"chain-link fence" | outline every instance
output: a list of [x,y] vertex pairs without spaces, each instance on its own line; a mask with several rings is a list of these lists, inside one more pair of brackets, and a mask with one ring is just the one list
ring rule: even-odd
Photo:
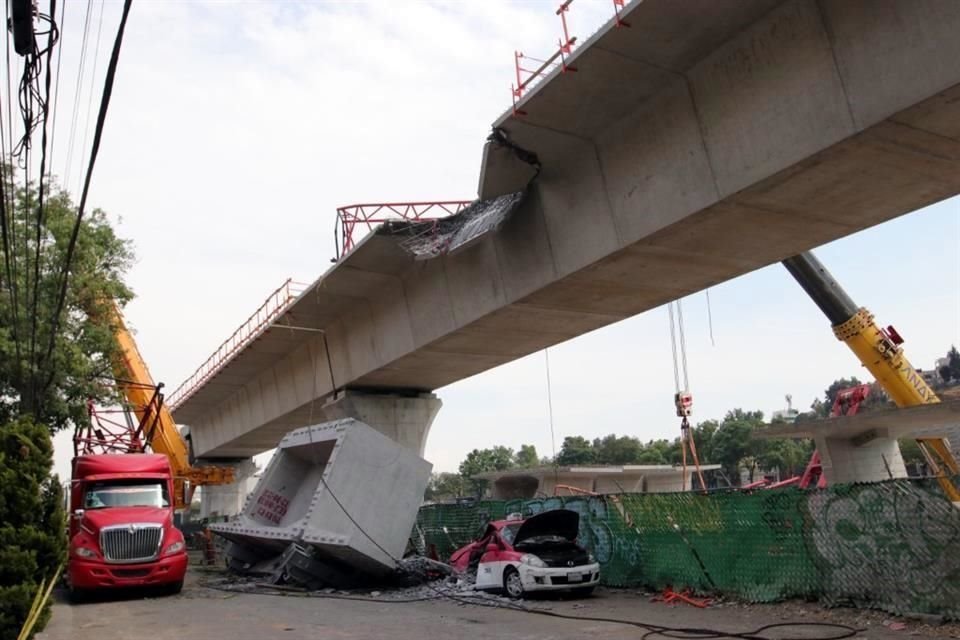
[[960,620],[960,511],[949,503],[935,481],[899,480],[880,483],[839,486],[820,491],[782,490],[719,493],[627,494],[431,505],[420,508],[412,543],[421,553],[433,550],[444,560],[451,552],[474,539],[488,522],[517,512],[525,516],[560,507],[577,511],[581,516],[579,542],[592,551],[601,563],[603,582],[612,586],[662,588],[668,586],[722,594],[753,602],[769,602],[793,597],[817,598],[830,604],[851,604],[882,609],[895,613],[930,613]]

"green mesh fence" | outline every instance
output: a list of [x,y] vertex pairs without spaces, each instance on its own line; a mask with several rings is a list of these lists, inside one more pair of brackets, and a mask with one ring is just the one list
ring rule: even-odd
[[526,516],[556,508],[568,508],[581,514],[579,542],[595,554],[602,567],[602,581],[609,586],[661,588],[668,586],[690,588],[703,593],[718,593],[753,602],[769,602],[793,597],[816,598],[830,604],[851,604],[882,609],[895,613],[930,613],[960,620],[960,511],[952,506],[934,481],[897,480],[883,483],[839,486],[820,491],[783,490],[720,493],[626,494],[586,497],[556,497],[535,500],[489,501],[456,505],[428,505],[420,509],[412,543],[421,553],[434,549],[441,559],[479,535],[486,523],[516,512]]

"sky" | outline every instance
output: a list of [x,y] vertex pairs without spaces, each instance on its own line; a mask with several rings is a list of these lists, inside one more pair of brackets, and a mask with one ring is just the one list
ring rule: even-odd
[[[128,278],[138,297],[124,311],[154,378],[174,390],[285,278],[311,282],[330,266],[336,206],[359,202],[471,199],[476,195],[482,145],[492,122],[509,107],[514,50],[544,58],[561,35],[554,2],[493,0],[481,2],[220,2],[136,0],[133,4],[90,196],[91,203],[106,210],[120,235],[132,239],[138,259]],[[629,434],[645,440],[678,436],[667,311],[661,307],[549,349],[553,414],[552,437],[543,351],[436,391],[445,403],[432,428],[424,456],[441,471],[453,471],[471,448],[530,443],[547,456],[569,435]],[[771,412],[785,407],[788,393],[803,410],[836,378],[864,374],[854,357],[834,338],[827,321],[780,265],[770,266],[711,289],[683,300],[695,420],[718,418],[734,407]],[[817,253],[855,300],[903,334],[913,364],[926,369],[960,339],[960,200],[953,199],[824,246]],[[66,1],[52,162],[63,183],[76,194],[122,3]],[[609,0],[576,0],[567,16],[571,33],[584,40],[611,15]],[[57,472],[69,476],[70,433],[55,437]],[[85,19],[88,23],[84,74],[79,74]]]

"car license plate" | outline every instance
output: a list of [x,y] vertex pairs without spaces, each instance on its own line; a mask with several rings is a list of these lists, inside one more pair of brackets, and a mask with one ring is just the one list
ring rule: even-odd
[[583,573],[577,572],[575,573],[567,573],[567,578],[568,582],[581,582],[584,578]]

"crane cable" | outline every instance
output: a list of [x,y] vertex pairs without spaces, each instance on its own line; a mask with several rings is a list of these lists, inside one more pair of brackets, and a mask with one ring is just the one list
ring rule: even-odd
[[[688,450],[693,462],[702,489],[706,490],[706,484],[704,480],[694,438],[688,418],[692,413],[692,396],[689,383],[684,324],[682,308],[682,302],[679,300],[668,303],[668,308],[675,388],[674,402],[678,417],[681,417],[681,432],[680,443],[682,467],[682,490],[687,490],[687,464]],[[681,388],[681,373],[684,381]],[[679,359],[678,356],[678,336],[679,338]]]

